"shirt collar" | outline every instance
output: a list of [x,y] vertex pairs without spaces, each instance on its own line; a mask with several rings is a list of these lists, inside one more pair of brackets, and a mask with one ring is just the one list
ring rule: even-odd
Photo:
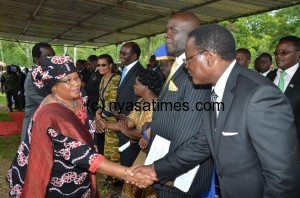
[[[285,70],[284,70],[287,74],[288,76],[292,77],[296,72],[299,67],[299,63],[296,63],[295,65]],[[280,74],[283,70],[279,68],[278,67],[277,74],[279,77],[280,75]]]
[[177,59],[175,60],[177,64],[178,66],[179,64],[179,66],[183,64],[183,60],[186,58],[185,53],[183,53],[179,56],[175,58]]
[[212,89],[214,89],[214,90],[218,97],[219,101],[222,101],[223,96],[226,84],[229,76],[233,68],[236,63],[236,60],[234,60],[229,66],[218,80],[216,84]]
[[134,62],[133,62],[130,64],[126,66],[127,72],[128,74],[128,72],[138,61],[138,60]]
[[269,70],[263,73],[260,73],[264,76],[266,76],[271,70],[270,68]]

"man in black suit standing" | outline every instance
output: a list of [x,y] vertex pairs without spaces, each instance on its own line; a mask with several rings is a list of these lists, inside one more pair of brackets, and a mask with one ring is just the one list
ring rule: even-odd
[[[121,63],[124,67],[118,89],[116,103],[117,103],[116,107],[119,113],[120,114],[124,114],[126,117],[131,112],[132,108],[131,104],[134,105],[137,100],[137,96],[135,96],[133,86],[135,83],[137,74],[145,68],[140,64],[139,59],[141,52],[139,45],[134,42],[126,42],[121,48],[120,53],[120,57]],[[135,160],[140,150],[139,144],[132,144],[120,154],[120,161],[122,165],[127,166],[131,166]],[[126,136],[121,133],[118,133],[119,141],[119,145],[122,146],[130,140]],[[117,114],[116,117],[120,117]]]
[[[147,172],[153,175],[157,174],[158,178],[165,180],[175,177],[200,163],[212,154],[216,164],[216,170],[219,180],[223,198],[236,198],[243,197],[256,198],[265,197],[280,198],[284,197],[295,198],[300,197],[299,190],[300,183],[299,146],[296,137],[296,130],[293,120],[293,114],[289,101],[276,86],[263,76],[236,63],[235,56],[235,41],[230,32],[221,26],[213,24],[203,26],[190,33],[186,46],[187,67],[194,84],[212,84],[212,94],[206,96],[215,100],[210,107],[215,111],[204,111],[203,122],[204,129],[174,152],[168,154],[162,159],[149,166],[137,168],[134,172]],[[223,102],[223,108],[216,108],[217,102]]]
[[[177,57],[174,62],[169,75],[159,96],[159,102],[157,107],[153,114],[153,118],[151,126],[151,141],[158,135],[170,141],[171,141],[169,152],[173,152],[182,144],[193,136],[201,127],[202,112],[197,112],[194,108],[197,102],[204,102],[204,97],[206,93],[211,92],[207,89],[195,89],[191,80],[184,66],[185,52],[184,54],[185,45],[189,33],[193,30],[199,27],[199,19],[194,14],[186,12],[176,13],[167,23],[165,39],[166,39],[167,52]],[[154,185],[160,198],[184,198],[201,197],[203,193],[208,192],[211,182],[213,163],[211,158],[201,165],[189,190],[186,194],[178,189],[159,184]],[[164,108],[162,104],[171,104],[174,108],[170,107]],[[176,104],[182,105],[181,108],[175,108]],[[188,105],[190,109],[185,109],[184,104]],[[174,181],[173,177],[170,181]],[[155,167],[158,169],[161,167]]]
[[275,83],[274,84],[278,86],[287,97],[289,100],[292,106],[295,120],[295,124],[297,129],[297,133],[299,144],[300,142],[300,70],[299,66],[300,54],[300,38],[295,36],[287,36],[280,39],[278,44],[274,53],[276,62],[279,69],[269,72],[270,73],[266,76]]

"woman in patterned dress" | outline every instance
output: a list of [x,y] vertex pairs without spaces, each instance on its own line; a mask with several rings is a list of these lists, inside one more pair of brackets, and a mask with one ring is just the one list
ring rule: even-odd
[[[141,97],[136,103],[131,112],[126,119],[115,122],[105,122],[105,120],[101,120],[102,128],[106,130],[109,129],[121,132],[126,136],[132,140],[130,141],[137,144],[140,140],[144,140],[142,133],[142,128],[144,124],[152,121],[152,114],[160,92],[163,84],[159,74],[154,71],[144,70],[137,75],[136,82],[134,86],[134,91],[137,96]],[[140,190],[136,187],[127,183],[123,185],[122,195],[127,198],[140,198],[142,197],[153,198],[157,197],[155,191],[152,187],[148,187],[144,190]],[[143,155],[145,160],[146,154],[141,151]],[[147,146],[144,143],[143,147]]]
[[[80,88],[81,82],[74,65],[69,57],[63,56],[43,57],[41,66],[37,67],[32,73],[33,82],[40,91],[44,91],[48,94],[43,101],[31,120],[30,125],[28,126],[26,138],[21,144],[7,176],[10,187],[10,196],[25,197],[99,197],[96,186],[95,171],[128,180],[142,185],[146,185],[151,183],[147,176],[140,175],[136,177],[131,176],[132,168],[127,168],[109,161],[99,154],[95,152],[92,139],[92,135],[95,130],[95,126],[94,122],[88,119],[86,109],[84,105],[87,100],[80,97]],[[85,124],[91,126],[88,131]]]
[[[98,103],[100,108],[96,113],[106,120],[108,122],[117,122],[113,115],[110,108],[110,104],[116,102],[117,92],[118,87],[120,79],[120,76],[113,72],[114,68],[113,69],[114,64],[113,60],[111,56],[107,54],[103,54],[98,56],[97,66],[99,72],[103,77],[100,83],[99,90],[99,101]],[[119,145],[119,141],[118,139],[117,132],[113,130],[105,130],[104,152],[104,156],[109,160],[116,163],[120,163],[120,157],[118,149]],[[113,183],[117,180],[109,175],[105,180],[109,183]]]

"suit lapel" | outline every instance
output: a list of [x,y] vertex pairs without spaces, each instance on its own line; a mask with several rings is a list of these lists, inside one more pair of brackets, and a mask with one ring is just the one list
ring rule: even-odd
[[[214,122],[212,118],[212,113],[215,113],[212,111],[204,111],[203,114],[204,114],[203,116],[204,122],[203,122],[206,135],[207,140],[210,146],[211,152],[214,157],[215,157],[215,152],[214,148],[215,144],[214,145],[215,137]],[[207,99],[210,100],[210,98]]]
[[241,71],[242,67],[236,64],[233,68],[228,78],[225,88],[223,96],[222,101],[224,104],[224,111],[219,111],[219,113],[218,118],[216,123],[215,142],[215,149],[217,153],[219,148],[220,142],[220,138],[221,140],[222,133],[226,119],[227,116],[230,110],[231,105],[235,95],[234,95],[233,91],[236,86],[238,76]]
[[299,85],[300,73],[300,67],[299,67],[293,76],[291,80],[284,93],[288,96],[289,95],[292,93],[295,88],[295,86]]
[[276,79],[277,72],[277,68],[276,70],[270,71],[267,75],[266,77],[272,81],[274,81],[275,77]]
[[166,85],[163,86],[163,89],[162,89],[159,97],[160,99],[163,98],[163,97],[168,90],[170,81],[176,79],[176,77],[180,75],[182,71],[183,72],[184,72],[182,68],[183,67],[183,63],[177,70]]
[[131,77],[135,72],[134,71],[138,68],[136,67],[140,64],[139,61],[129,70],[129,71],[126,75],[122,82],[122,83],[119,87],[119,89],[123,89],[122,88],[127,80],[130,78],[131,78]]

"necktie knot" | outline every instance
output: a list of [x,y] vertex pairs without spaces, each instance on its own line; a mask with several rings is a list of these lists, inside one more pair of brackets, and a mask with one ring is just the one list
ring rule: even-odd
[[281,71],[280,77],[283,77],[287,74],[286,71]]
[[216,102],[216,101],[218,97],[218,96],[215,92],[213,88],[211,91],[211,102]]
[[177,62],[175,61],[174,61],[172,66],[171,69],[171,70],[167,79],[165,82],[164,86],[166,86],[174,74],[177,66]]

